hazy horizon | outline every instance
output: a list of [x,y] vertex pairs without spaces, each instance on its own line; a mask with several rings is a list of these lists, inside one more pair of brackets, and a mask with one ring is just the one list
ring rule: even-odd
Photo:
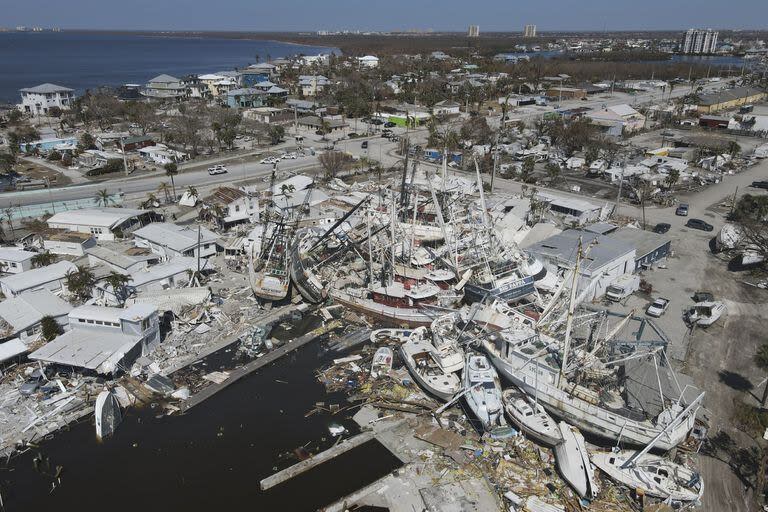
[[431,29],[437,32],[463,32],[471,24],[480,25],[480,32],[520,32],[525,24],[536,24],[540,31],[681,31],[691,27],[730,30],[765,30],[768,7],[766,0],[736,0],[726,3],[713,0],[700,0],[694,3],[684,0],[646,0],[639,9],[608,0],[592,0],[587,4],[573,0],[551,0],[544,11],[538,3],[519,4],[505,0],[476,0],[469,14],[466,2],[459,0],[370,0],[363,5],[357,0],[333,0],[307,4],[302,0],[284,0],[276,4],[262,5],[246,0],[221,0],[215,4],[198,0],[134,0],[128,8],[104,8],[106,2],[94,0],[69,0],[65,9],[49,0],[29,0],[5,7],[3,23],[8,29],[19,25],[51,27],[73,30],[106,30],[276,32],[312,32],[320,30],[402,31]]

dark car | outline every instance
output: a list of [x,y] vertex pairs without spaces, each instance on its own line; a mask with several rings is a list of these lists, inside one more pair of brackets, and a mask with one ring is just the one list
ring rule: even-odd
[[755,188],[768,189],[768,181],[756,181],[752,182],[751,187]]
[[670,230],[671,226],[669,223],[659,223],[653,228],[653,232],[660,234],[662,234],[666,233]]
[[361,148],[366,149],[368,148],[368,141],[363,141],[361,144]]
[[688,216],[689,210],[689,205],[683,203],[678,206],[675,213],[679,216]]
[[378,118],[375,118],[370,120],[370,124],[376,125],[380,125],[384,124],[384,121]]
[[396,126],[397,125],[393,122],[387,122],[383,125],[387,128],[392,128]]
[[700,219],[691,218],[687,221],[686,226],[692,228],[710,232],[713,231],[713,226],[710,224]]

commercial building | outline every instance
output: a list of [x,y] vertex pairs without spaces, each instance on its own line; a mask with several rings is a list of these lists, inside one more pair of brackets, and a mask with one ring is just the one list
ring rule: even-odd
[[25,88],[20,90],[22,100],[19,108],[25,112],[37,115],[43,115],[48,113],[49,109],[56,107],[65,110],[70,108],[75,98],[73,89],[49,83],[45,83],[31,88]]
[[620,135],[623,133],[631,133],[643,129],[646,121],[646,117],[632,107],[626,104],[608,106],[603,109],[587,113],[593,124],[610,129],[612,127],[617,127]]
[[586,258],[582,259],[579,268],[579,279],[577,292],[586,302],[603,296],[607,288],[621,276],[633,272],[635,267],[635,248],[626,242],[580,230],[568,230],[534,244],[528,248],[528,252],[538,257],[552,272],[561,272],[574,267],[580,243],[584,251],[588,250]]
[[29,355],[30,359],[57,365],[76,368],[100,374],[115,374],[127,370],[139,356],[150,354],[160,341],[159,321],[157,307],[146,304],[136,304],[126,309],[95,306],[83,306],[73,309],[69,314],[68,319],[71,330],[53,340]]
[[367,55],[362,57],[358,58],[358,62],[360,67],[369,68],[374,68],[378,67],[379,63],[379,58],[375,56],[371,55]]
[[634,271],[640,271],[651,268],[655,264],[667,258],[671,252],[671,240],[668,236],[659,234],[641,229],[626,227],[622,227],[608,235],[612,239],[624,242],[631,245],[635,248],[635,266]]
[[586,98],[587,96],[587,91],[581,88],[565,87],[551,87],[546,92],[546,98],[553,100],[570,100]]
[[524,28],[524,37],[529,38],[533,38],[537,36],[537,29],[536,25],[531,24],[527,24]]
[[686,32],[682,46],[682,53],[687,54],[711,54],[716,52],[719,34],[719,32],[708,29],[695,29],[691,28]]
[[47,223],[50,228],[90,234],[98,240],[103,241],[111,241],[118,237],[123,237],[139,227],[155,220],[156,214],[149,210],[139,210],[124,208],[116,208],[104,207],[102,208],[91,208],[59,212],[48,219]]
[[470,37],[474,38],[479,37],[480,33],[479,26],[477,25],[470,25],[468,29],[468,37]]
[[750,104],[764,100],[768,95],[765,91],[750,87],[736,87],[738,88],[728,89],[709,94],[700,95],[700,100],[697,106],[697,111],[701,114],[708,114],[723,110],[732,109],[744,105]]

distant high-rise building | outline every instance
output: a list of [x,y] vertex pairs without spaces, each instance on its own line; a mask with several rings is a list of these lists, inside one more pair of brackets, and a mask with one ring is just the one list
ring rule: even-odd
[[688,54],[711,54],[716,52],[719,34],[719,32],[708,29],[690,29],[686,32],[681,53]]
[[479,26],[477,25],[470,25],[468,31],[468,37],[479,37],[480,33]]
[[537,29],[536,25],[530,24],[524,26],[524,37],[529,38],[531,38],[536,37],[537,33]]

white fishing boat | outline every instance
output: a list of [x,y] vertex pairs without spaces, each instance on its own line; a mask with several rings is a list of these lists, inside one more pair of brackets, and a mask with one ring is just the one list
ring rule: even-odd
[[640,489],[647,495],[663,499],[670,499],[676,501],[696,501],[702,496],[704,487],[703,481],[697,472],[659,456],[646,453],[639,456],[632,461],[637,452],[630,450],[623,450],[618,452],[596,452],[591,454],[591,459],[595,466],[613,479],[633,489]]
[[710,301],[708,302],[702,302],[695,304],[685,312],[684,317],[686,321],[690,325],[709,326],[715,323],[726,311],[726,307],[724,303],[715,301]]
[[558,425],[547,413],[543,407],[517,388],[513,387],[503,391],[502,397],[506,413],[513,422],[527,435],[541,444],[552,447],[563,441]]
[[576,491],[578,495],[586,499],[594,499],[599,491],[594,480],[594,472],[591,466],[584,439],[579,430],[561,421],[558,425],[563,441],[554,447],[557,467],[566,482]]
[[102,440],[112,435],[122,420],[122,417],[119,403],[114,394],[110,391],[105,389],[98,396],[95,405],[95,421],[96,435],[98,440]]
[[379,376],[387,374],[392,368],[394,355],[392,349],[388,347],[380,347],[375,353],[372,360],[370,376],[374,379],[378,378]]
[[490,432],[497,428],[508,426],[504,417],[504,410],[502,402],[502,392],[499,376],[485,355],[469,352],[466,356],[466,360],[464,372],[464,386],[466,390],[465,399],[469,407],[481,423],[485,431]]
[[431,325],[431,329],[433,343],[438,352],[441,366],[447,371],[454,372],[459,372],[465,367],[465,354],[454,334],[453,328],[455,324],[455,318],[453,314],[449,314],[437,318]]
[[445,401],[450,400],[461,388],[461,381],[455,373],[447,372],[440,366],[437,351],[430,341],[420,336],[413,336],[400,347],[401,355],[406,366],[413,377],[427,392]]

